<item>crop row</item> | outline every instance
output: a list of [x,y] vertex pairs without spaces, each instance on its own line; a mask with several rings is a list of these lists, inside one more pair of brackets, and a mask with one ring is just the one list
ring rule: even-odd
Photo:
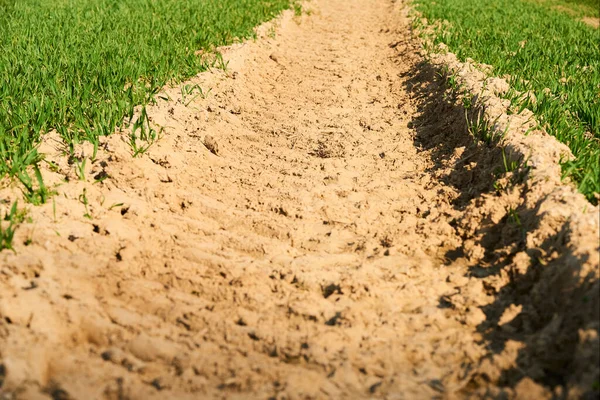
[[42,135],[50,130],[56,130],[71,150],[82,141],[89,141],[97,145],[100,136],[109,134],[122,125],[124,118],[132,117],[136,105],[147,104],[164,84],[181,81],[211,66],[218,58],[199,57],[198,50],[212,51],[217,47],[253,35],[255,26],[274,17],[283,9],[289,7],[290,0],[0,0],[0,133],[0,178],[7,175],[19,179],[25,186],[30,199],[44,200],[43,185],[38,173],[31,174],[43,157],[35,149]]
[[525,0],[416,0],[416,9],[430,21],[446,21],[437,25],[433,38],[434,44],[445,43],[463,62],[467,58],[493,66],[493,76],[508,76],[513,91],[509,95],[513,111],[517,112],[526,107],[532,110],[546,130],[560,141],[568,145],[574,155],[575,160],[564,160],[562,167],[564,175],[574,180],[581,192],[595,203],[600,187],[600,31],[582,22],[569,13],[541,1]]

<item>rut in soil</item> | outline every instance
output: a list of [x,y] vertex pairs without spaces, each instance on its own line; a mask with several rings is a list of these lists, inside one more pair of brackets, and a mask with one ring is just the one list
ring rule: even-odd
[[[443,88],[429,88],[434,76],[424,68],[399,5],[383,0],[353,2],[333,0],[308,3],[312,16],[282,18],[280,28],[266,32],[257,42],[234,46],[225,53],[230,70],[201,74],[190,82],[211,89],[210,95],[187,106],[178,101],[177,89],[166,90],[174,101],[162,101],[148,110],[154,124],[165,127],[164,137],[143,157],[131,160],[128,147],[116,136],[108,138],[90,173],[105,172],[111,178],[89,189],[91,224],[78,216],[84,210],[76,201],[85,183],[70,183],[56,203],[60,216],[59,238],[50,211],[39,212],[36,240],[25,254],[5,255],[4,269],[11,278],[2,278],[2,314],[12,322],[2,326],[2,355],[7,372],[4,389],[22,393],[67,393],[74,398],[235,398],[363,398],[375,396],[412,399],[429,398],[467,390],[475,371],[490,354],[482,327],[487,317],[481,308],[494,303],[494,294],[472,270],[486,254],[472,253],[455,227],[465,216],[466,204],[490,186],[482,171],[480,188],[461,174],[445,175],[446,161],[460,156],[455,149],[470,140],[463,124],[445,101]],[[488,369],[498,375],[514,367],[523,344],[514,338],[505,343]],[[456,143],[443,147],[430,146],[432,132],[450,132]],[[22,291],[35,276],[37,289]],[[125,205],[108,210],[99,201]]]

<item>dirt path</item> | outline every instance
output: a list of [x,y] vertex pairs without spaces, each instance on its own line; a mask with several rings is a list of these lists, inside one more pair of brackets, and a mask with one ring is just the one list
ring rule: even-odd
[[[420,127],[443,129],[444,121],[425,121],[422,109],[427,103],[414,72],[419,59],[408,42],[408,28],[396,5],[384,0],[362,1],[332,0],[310,2],[311,16],[285,17],[276,31],[264,26],[262,39],[228,50],[229,72],[204,73],[190,82],[212,91],[185,107],[178,89],[166,91],[173,101],[163,101],[149,110],[154,123],[165,127],[164,137],[143,157],[134,160],[118,134],[106,140],[97,162],[88,164],[88,176],[110,176],[100,184],[72,181],[59,187],[55,205],[34,210],[36,226],[19,232],[22,240],[31,237],[33,243],[14,254],[3,252],[1,314],[5,320],[0,327],[3,390],[20,398],[88,399],[215,398],[377,398],[412,399],[461,396],[488,387],[473,375],[485,371],[491,382],[519,380],[499,375],[516,367],[522,339],[506,340],[493,358],[483,325],[487,317],[481,307],[495,303],[494,291],[471,269],[484,259],[484,249],[460,236],[460,219],[478,219],[465,211],[464,204],[479,193],[476,184],[464,183],[461,187],[442,177],[439,155],[419,141]],[[62,170],[53,175],[56,181],[71,173],[63,157],[55,156]],[[546,390],[527,379],[525,393]],[[519,313],[516,306],[503,316],[508,321]],[[92,219],[85,219],[84,192]],[[492,282],[502,287],[505,276]],[[51,140],[44,150],[53,153]]]

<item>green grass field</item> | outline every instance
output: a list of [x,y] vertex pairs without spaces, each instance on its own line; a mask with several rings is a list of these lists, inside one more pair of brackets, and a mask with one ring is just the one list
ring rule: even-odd
[[253,27],[272,18],[291,4],[288,0],[0,0],[0,130],[0,177],[8,175],[19,179],[25,184],[27,197],[35,202],[44,202],[45,196],[27,168],[35,165],[41,160],[35,148],[44,132],[55,129],[70,146],[85,140],[97,144],[99,136],[109,134],[122,124],[124,117],[132,117],[134,106],[147,103],[158,90],[167,83],[180,81],[210,67],[208,60],[195,54],[197,50],[209,50],[253,35]]
[[530,0],[528,1],[536,2],[545,6],[554,8],[556,10],[565,12],[574,17],[600,17],[600,0]]
[[586,10],[588,15],[597,16],[600,14],[600,0],[560,0],[562,2],[576,6],[582,7],[585,12]]
[[[518,0],[414,0],[415,8],[430,21],[449,21],[435,33],[434,43],[444,43],[463,61],[469,57],[480,63],[488,64],[494,67],[492,74],[498,76],[510,75],[511,86],[518,92],[532,91],[536,100],[522,101],[515,92],[510,96],[515,110],[526,107],[532,110],[549,133],[570,147],[577,160],[563,163],[563,172],[577,183],[580,191],[592,201],[600,189],[600,31],[583,23],[568,13],[557,10],[544,1]],[[586,7],[598,4],[598,0],[570,1]]]

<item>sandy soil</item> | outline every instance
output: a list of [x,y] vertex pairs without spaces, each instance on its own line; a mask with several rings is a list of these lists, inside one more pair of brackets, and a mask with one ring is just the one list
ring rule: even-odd
[[585,23],[595,28],[600,28],[600,18],[592,17],[585,17],[581,19]]
[[[438,77],[435,64],[424,63],[401,4],[383,0],[316,0],[307,4],[310,14],[298,18],[287,12],[278,22],[260,27],[258,40],[225,49],[229,70],[204,73],[189,81],[211,92],[186,105],[178,88],[166,89],[158,103],[147,110],[154,125],[164,127],[163,137],[142,157],[132,158],[125,131],[105,139],[95,161],[86,163],[87,182],[78,180],[75,166],[68,163],[60,142],[50,133],[41,148],[60,168],[43,172],[58,193],[51,204],[30,209],[31,221],[17,231],[16,252],[0,253],[0,396],[4,399],[130,399],[269,398],[277,399],[362,398],[417,399],[442,398],[577,398],[596,395],[598,378],[598,210],[558,179],[557,160],[564,149],[541,153],[530,166],[504,175],[501,148],[472,141],[463,110]],[[542,133],[532,133],[538,143],[556,143]],[[15,199],[15,188],[1,191],[3,199]],[[90,149],[82,145],[80,156],[90,155]],[[508,156],[521,150],[515,143]]]

